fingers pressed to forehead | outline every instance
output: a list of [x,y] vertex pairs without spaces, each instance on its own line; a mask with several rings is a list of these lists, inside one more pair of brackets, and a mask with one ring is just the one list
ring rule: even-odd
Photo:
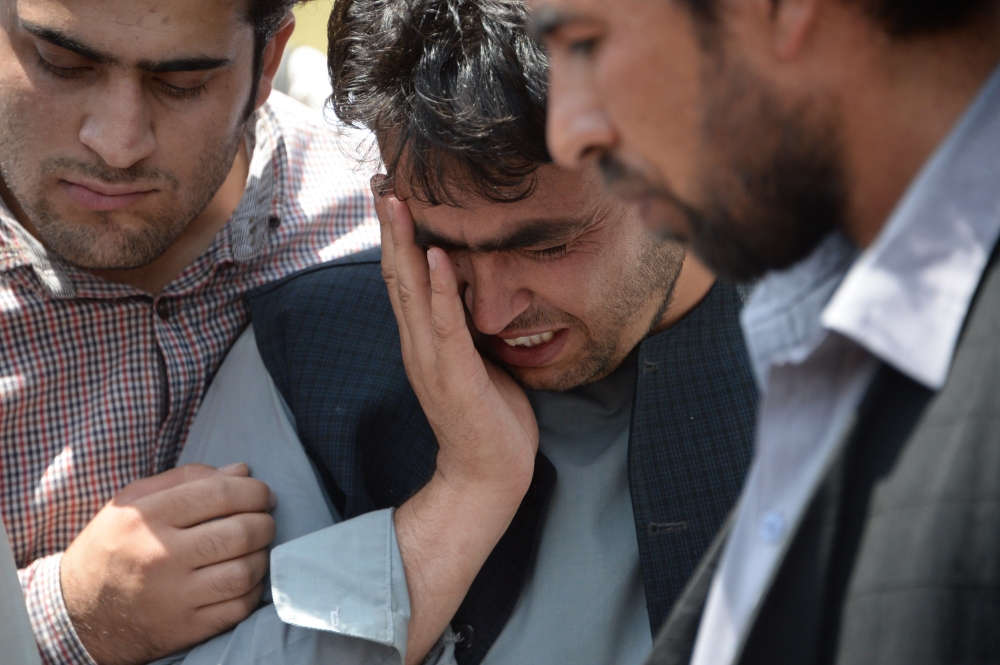
[[464,307],[458,291],[457,277],[446,252],[438,248],[431,248],[427,253],[429,267],[429,276],[431,292],[431,322],[435,343],[439,352],[464,352],[462,356],[474,348],[465,315]]
[[380,225],[380,232],[383,270],[387,276],[391,275],[391,271],[393,256],[391,229],[387,215],[386,197],[390,194],[386,186],[387,176],[383,174],[375,174],[370,181],[376,214]]
[[438,248],[431,248],[427,253],[430,266],[431,294],[431,324],[437,360],[436,365],[441,376],[455,385],[471,387],[482,373],[483,361],[475,347],[467,322],[454,268],[446,253]]
[[266,484],[256,479],[216,475],[211,477],[166,490],[145,499],[150,510],[155,511],[165,523],[176,528],[186,528],[217,518],[248,512],[267,512],[271,509],[273,495]]
[[[404,308],[413,309],[420,313],[427,313],[429,305],[429,276],[425,252],[415,244],[415,232],[413,219],[406,204],[391,197],[385,198],[391,231],[394,271],[400,291],[400,303]],[[409,298],[406,292],[410,292],[421,297]]]

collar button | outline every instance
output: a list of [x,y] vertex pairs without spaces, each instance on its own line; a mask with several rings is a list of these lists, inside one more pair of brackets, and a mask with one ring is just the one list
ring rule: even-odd
[[169,302],[165,299],[159,299],[155,306],[156,313],[162,321],[167,321],[171,317],[172,311]]

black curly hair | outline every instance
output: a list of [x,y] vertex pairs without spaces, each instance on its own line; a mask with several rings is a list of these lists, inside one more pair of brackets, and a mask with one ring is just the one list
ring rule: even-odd
[[412,195],[432,205],[459,205],[462,194],[470,192],[486,200],[500,202],[518,201],[532,194],[536,168],[551,161],[545,142],[545,129],[548,61],[541,47],[527,32],[528,13],[520,0],[337,0],[328,27],[330,49],[328,63],[334,91],[331,103],[336,116],[351,126],[368,128],[375,133],[387,172],[392,179],[403,164]]

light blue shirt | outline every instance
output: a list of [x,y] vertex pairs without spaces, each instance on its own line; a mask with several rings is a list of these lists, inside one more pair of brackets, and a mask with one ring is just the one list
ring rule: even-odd
[[729,665],[738,659],[753,620],[810,499],[851,428],[852,419],[878,365],[884,362],[934,391],[944,386],[965,318],[1000,231],[1000,74],[998,70],[937,152],[924,167],[873,244],[860,255],[841,235],[832,235],[805,260],[786,271],[767,276],[742,315],[748,347],[763,394],[756,453],[737,511],[737,516],[707,600],[692,659],[693,665]]
[[16,565],[2,520],[0,520],[0,653],[4,662],[13,665],[40,665],[40,658],[25,605],[21,587],[18,578]]
[[[264,367],[250,329],[236,342],[207,394],[179,463],[199,462],[219,466],[238,461],[248,461],[253,475],[268,483],[279,497],[274,516],[278,531],[271,557],[271,590],[274,600],[231,631],[163,662],[190,665],[265,663],[277,665],[402,663],[405,657],[410,602],[390,510],[378,511],[344,522],[330,503],[296,435],[294,420]],[[648,654],[652,641],[646,608],[627,472],[628,443],[636,370],[633,360],[598,383],[561,394],[529,392],[540,428],[540,448],[555,465],[559,478],[545,518],[535,564],[510,620],[485,658],[484,665],[543,665],[554,662],[584,662],[599,665],[639,665]],[[427,661],[439,665],[454,665],[456,637],[449,629]]]

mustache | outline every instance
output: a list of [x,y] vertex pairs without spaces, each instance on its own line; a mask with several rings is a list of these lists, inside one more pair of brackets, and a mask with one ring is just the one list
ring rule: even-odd
[[624,198],[631,198],[649,197],[673,200],[677,198],[666,187],[654,183],[646,176],[612,155],[606,153],[599,158],[598,163],[599,169],[606,183],[615,193]]
[[41,166],[42,175],[70,172],[82,175],[94,180],[100,181],[108,184],[130,184],[140,182],[165,181],[175,186],[180,182],[175,176],[163,170],[148,166],[134,165],[123,169],[113,168],[102,164],[82,161],[63,157],[45,159]]

